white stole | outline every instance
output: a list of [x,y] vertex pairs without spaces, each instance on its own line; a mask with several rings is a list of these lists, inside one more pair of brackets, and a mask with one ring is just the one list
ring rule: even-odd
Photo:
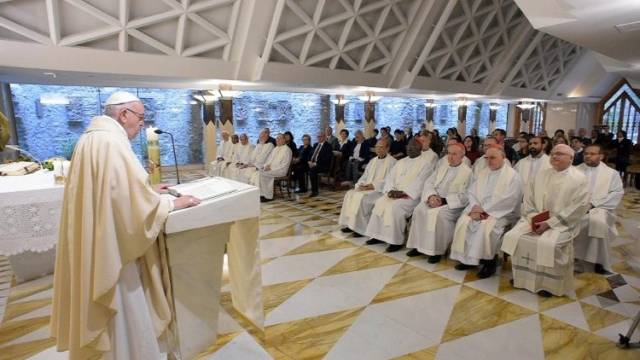
[[[379,180],[380,177],[386,176],[387,171],[381,171],[377,174],[376,171],[380,165],[380,162],[386,168],[388,162],[391,157],[392,156],[388,155],[383,159],[375,158],[371,160],[369,167],[364,171],[367,173],[367,177],[364,181],[364,184],[371,184]],[[347,205],[346,213],[350,216],[356,213],[364,196],[373,192],[377,190],[371,190],[363,191],[357,190],[352,191],[350,196],[350,200]]]
[[[458,171],[453,181],[450,183],[448,188],[449,192],[458,193],[464,190],[467,184],[471,170],[468,166],[463,166],[462,164],[458,166]],[[427,211],[427,230],[431,232],[435,231],[437,217],[441,209],[447,205],[443,205],[436,208],[429,208]],[[443,181],[450,166],[449,166],[448,162],[445,166],[441,166],[438,170],[434,187],[436,187]]]
[[[607,216],[608,212],[606,209],[598,208],[594,208],[589,211],[588,234],[590,237],[605,238],[607,234],[609,227],[607,223]],[[597,169],[597,172],[595,184],[591,198],[601,199],[607,196],[609,189],[612,175],[618,175],[613,171],[606,171],[607,169],[602,168],[607,166],[601,163],[600,163]]]
[[[466,236],[468,225],[472,218],[466,214],[463,214],[457,223],[454,232],[454,239],[452,245],[452,251],[463,253],[464,252]],[[494,227],[498,219],[490,215],[487,219],[483,220],[484,224],[483,230],[484,254],[486,257],[491,256],[491,243],[490,234]],[[507,167],[504,163],[500,170],[496,184],[493,190],[492,197],[495,197],[497,193],[503,189],[505,189],[515,175],[515,172],[507,171]],[[477,179],[475,193],[478,194],[484,194],[489,176],[490,169],[487,166],[479,175]]]
[[[383,217],[384,225],[387,226],[391,226],[393,222],[393,214],[391,208],[395,199],[390,198],[387,196],[380,199],[374,208],[373,213],[378,216]],[[414,164],[407,174],[399,170],[395,175],[393,183],[398,186],[394,187],[398,190],[406,188],[422,170],[423,166],[416,166],[422,163],[422,161],[413,161],[419,164]],[[395,165],[411,166],[411,164],[406,165],[402,164],[402,160]],[[420,159],[418,157],[414,159]],[[409,162],[407,159],[405,162]]]

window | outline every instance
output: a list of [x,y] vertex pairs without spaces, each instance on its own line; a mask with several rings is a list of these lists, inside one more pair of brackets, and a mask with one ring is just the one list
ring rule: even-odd
[[632,89],[627,82],[622,82],[617,89],[610,97],[604,99],[601,103],[602,109],[601,124],[609,127],[610,131],[614,133],[620,130],[626,131],[628,138],[635,143],[640,142],[640,99],[636,90]]

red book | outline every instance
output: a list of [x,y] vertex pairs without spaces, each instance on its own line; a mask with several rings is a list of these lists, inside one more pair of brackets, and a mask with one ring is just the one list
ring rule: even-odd
[[548,210],[546,211],[544,211],[534,216],[531,221],[531,227],[534,232],[536,228],[535,225],[537,223],[546,221],[550,219],[550,214]]

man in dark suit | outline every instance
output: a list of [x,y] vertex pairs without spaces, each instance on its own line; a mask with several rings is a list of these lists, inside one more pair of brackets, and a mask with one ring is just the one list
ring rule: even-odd
[[319,191],[319,173],[329,172],[333,154],[333,150],[331,145],[326,140],[325,132],[321,131],[317,135],[317,143],[315,144],[311,158],[309,162],[309,174],[312,190],[310,197],[314,197],[318,195]]
[[573,137],[571,140],[571,145],[570,145],[575,152],[574,158],[572,164],[574,166],[581,165],[584,161],[584,146],[585,148],[583,141],[581,137]]
[[355,183],[359,178],[359,171],[369,159],[371,155],[368,145],[361,130],[355,132],[355,138],[352,145],[351,153],[349,154],[348,161],[346,165],[345,176],[345,180]]
[[311,136],[305,133],[302,137],[303,144],[299,147],[298,152],[298,157],[293,157],[293,163],[294,165],[293,170],[298,183],[298,188],[295,193],[307,193],[307,184],[306,179],[309,169],[308,164],[310,160],[313,153],[313,147],[311,144]]

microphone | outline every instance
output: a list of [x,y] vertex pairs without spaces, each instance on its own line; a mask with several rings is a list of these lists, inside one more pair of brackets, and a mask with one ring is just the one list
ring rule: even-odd
[[38,160],[35,156],[23,149],[16,145],[12,145],[8,144],[4,146],[6,147],[4,148],[9,149],[19,152],[20,152],[28,156],[33,160],[42,168],[42,164],[40,160]]
[[178,169],[176,152],[175,148],[175,144],[173,135],[170,133],[159,129],[155,129],[155,133],[160,135],[163,134],[168,134],[171,138],[172,145],[173,151],[174,163],[177,179],[177,184],[180,184],[179,170]]

